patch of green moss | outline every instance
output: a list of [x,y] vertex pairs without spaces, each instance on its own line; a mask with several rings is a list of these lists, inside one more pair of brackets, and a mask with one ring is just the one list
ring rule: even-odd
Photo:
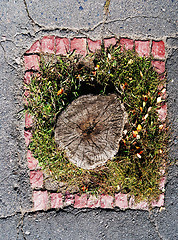
[[[166,130],[161,130],[161,123],[158,118],[157,110],[158,106],[157,100],[159,96],[158,86],[164,85],[165,80],[161,81],[158,75],[153,69],[151,62],[151,58],[140,57],[133,51],[127,50],[121,51],[121,47],[114,47],[110,46],[106,51],[103,46],[100,51],[88,55],[83,59],[74,53],[70,53],[66,56],[49,56],[41,55],[40,69],[39,74],[34,74],[29,85],[25,86],[30,90],[26,111],[32,115],[34,120],[33,130],[33,139],[29,146],[35,158],[37,158],[41,165],[55,180],[67,183],[68,187],[76,185],[81,192],[112,194],[119,191],[133,195],[139,200],[155,198],[160,192],[159,185],[161,175],[160,170],[165,164],[166,156],[167,134]],[[116,93],[123,103],[128,114],[128,122],[117,156],[113,159],[108,161],[104,166],[91,170],[82,169],[77,167],[65,158],[65,154],[57,149],[54,137],[55,124],[57,116],[75,99],[82,95],[89,94],[105,94]]]

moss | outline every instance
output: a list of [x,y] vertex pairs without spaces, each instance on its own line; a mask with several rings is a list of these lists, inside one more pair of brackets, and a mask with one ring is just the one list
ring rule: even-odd
[[[25,86],[30,90],[30,94],[28,98],[28,105],[25,110],[34,117],[33,134],[33,138],[29,147],[33,153],[34,157],[38,159],[43,169],[50,173],[52,177],[58,181],[66,182],[68,187],[72,185],[78,186],[81,192],[113,194],[119,190],[124,193],[129,193],[135,196],[137,200],[152,199],[156,197],[159,193],[160,170],[165,163],[166,157],[166,148],[168,136],[166,130],[161,130],[157,112],[158,105],[157,100],[160,93],[157,86],[164,85],[165,80],[161,81],[158,75],[153,69],[151,63],[151,58],[140,57],[133,51],[127,50],[121,51],[120,46],[115,48],[111,46],[106,50],[102,47],[100,51],[87,55],[86,58],[81,60],[80,56],[70,53],[66,56],[50,56],[40,55],[40,74],[36,74],[32,77],[30,85]],[[86,170],[78,168],[67,160],[64,153],[57,150],[54,137],[54,132],[56,120],[59,113],[65,109],[67,105],[80,96],[88,93],[97,94],[105,94],[114,93],[118,95],[124,104],[128,114],[128,123],[125,130],[125,134],[121,142],[118,154],[114,159],[110,160],[102,167],[92,170]]]

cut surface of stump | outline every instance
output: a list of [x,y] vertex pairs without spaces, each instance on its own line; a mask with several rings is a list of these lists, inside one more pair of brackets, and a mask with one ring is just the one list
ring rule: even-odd
[[119,147],[119,141],[121,140],[124,127],[127,120],[127,115],[125,111],[123,106],[118,98],[115,94],[112,94],[107,96],[99,95],[85,95],[80,97],[72,102],[58,117],[55,132],[55,139],[59,149],[64,150],[69,161],[73,163],[78,167],[85,169],[93,169],[100,166],[104,165],[108,160],[113,158],[118,151]]

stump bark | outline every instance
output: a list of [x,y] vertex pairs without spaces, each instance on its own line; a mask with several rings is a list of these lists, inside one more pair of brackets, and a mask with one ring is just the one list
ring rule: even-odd
[[115,94],[112,94],[108,96],[96,95],[98,96],[89,95],[85,95],[80,97],[71,103],[58,117],[55,132],[55,139],[59,149],[64,150],[68,159],[73,163],[79,167],[85,169],[93,169],[100,166],[104,165],[108,160],[113,158],[118,151],[119,147],[119,142],[122,138],[124,126],[127,120],[127,115],[124,109],[123,105]]

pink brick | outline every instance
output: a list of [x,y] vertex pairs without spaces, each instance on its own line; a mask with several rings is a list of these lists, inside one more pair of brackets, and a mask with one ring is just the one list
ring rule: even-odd
[[25,70],[39,70],[40,57],[36,55],[30,55],[28,56],[24,56],[25,68]]
[[87,206],[87,194],[83,194],[80,196],[76,194],[75,197],[75,201],[74,208],[86,208]]
[[157,73],[161,74],[165,72],[165,62],[161,61],[152,61],[152,63],[151,61],[152,65]]
[[128,207],[128,205],[127,194],[117,193],[119,194],[115,194],[115,206],[116,206],[122,209],[127,209]]
[[41,76],[40,75],[38,72],[32,72],[28,71],[30,72],[26,72],[24,78],[24,83],[28,84],[27,85],[31,83],[32,76],[33,77],[37,78]]
[[122,51],[125,47],[126,50],[130,50],[128,49],[132,50],[133,49],[133,45],[134,43],[132,39],[121,38],[120,41],[121,49]]
[[111,45],[114,45],[112,46],[116,45],[116,39],[114,38],[107,38],[109,39],[104,39],[104,44],[106,49],[107,48]]
[[51,208],[62,208],[63,207],[63,203],[62,194],[60,193],[51,193]]
[[153,41],[152,46],[152,54],[154,58],[164,59],[165,57],[165,46],[163,41],[157,41],[159,42]]
[[136,52],[140,55],[139,56],[143,57],[144,56],[148,57],[150,54],[150,42],[148,41],[135,41],[135,48]]
[[[24,95],[24,96],[28,98],[28,97],[30,93],[30,91],[29,90],[25,90]],[[24,89],[25,89],[25,88],[24,87]]]
[[68,54],[66,53],[69,52],[70,48],[70,43],[68,39],[66,38],[62,38],[56,37],[56,47],[55,47],[56,53],[57,55],[61,54],[64,55]]
[[43,172],[39,170],[35,171],[30,171],[30,180],[31,186],[33,189],[36,188],[41,188],[43,185]]
[[165,100],[167,96],[166,89],[165,91],[161,93],[161,98]]
[[34,191],[33,193],[33,197],[34,209],[35,211],[42,210],[47,210],[49,208],[48,203],[49,205],[48,199],[48,195],[47,191]]
[[[28,105],[28,99],[30,92],[29,90],[25,90],[24,95],[25,96],[24,101],[24,103],[27,107]],[[26,87],[23,88],[26,89]]]
[[87,203],[87,207],[90,208],[96,208],[100,207],[100,197],[97,198],[95,195],[90,195],[90,196]]
[[103,208],[113,208],[114,206],[114,198],[112,196],[108,195],[101,195],[100,204],[102,209]]
[[152,203],[152,207],[159,207],[164,206],[164,193],[162,193],[161,195],[160,193],[158,200],[154,200]]
[[135,199],[134,196],[132,196],[129,201],[129,208],[133,209],[148,210],[149,209],[148,204],[148,202],[144,201],[138,202],[140,203],[135,203]]
[[24,78],[24,83],[29,84],[30,84],[32,75],[34,73],[30,72],[26,72]]
[[30,49],[25,52],[27,53],[40,53],[41,52],[41,48],[39,40],[37,41],[32,45]]
[[71,51],[76,50],[75,52],[78,54],[80,54],[84,56],[87,54],[86,45],[86,39],[84,38],[73,38],[71,41]]
[[74,195],[70,194],[66,194],[64,204],[66,206],[73,205],[74,203],[75,199]]
[[162,177],[159,184],[159,189],[164,191],[165,187],[166,179],[166,177]]
[[[160,170],[160,174],[163,176],[166,172],[166,164],[164,164]],[[164,123],[163,126],[163,127],[167,127],[166,126]],[[163,128],[163,129],[164,129],[165,128]]]
[[164,122],[166,120],[167,112],[167,104],[165,104],[161,106],[160,109],[157,109],[158,115],[159,118],[161,122]]
[[24,98],[24,103],[27,107],[28,106],[28,102],[26,98]]
[[41,43],[41,48],[42,52],[47,53],[54,54],[55,52],[54,53],[55,43],[55,36],[46,36],[42,38]]
[[32,135],[31,131],[27,130],[25,132],[24,130],[24,135],[26,146],[29,146],[29,144],[31,141]]
[[101,49],[101,40],[98,40],[94,41],[90,39],[88,39],[88,47],[91,52],[95,52],[97,50]]
[[32,127],[32,122],[33,124],[32,119],[32,118],[30,114],[26,113],[25,116],[25,127],[28,128]]
[[[161,74],[159,75],[159,78],[161,82],[162,80],[165,80],[165,77],[166,77],[166,73],[164,72],[164,74]],[[164,69],[165,69],[165,66],[164,66]],[[165,64],[164,64],[165,65]]]
[[36,159],[32,156],[32,152],[29,150],[28,149],[27,154],[28,168],[31,170],[36,170],[34,169],[39,168],[38,164],[38,160]]

